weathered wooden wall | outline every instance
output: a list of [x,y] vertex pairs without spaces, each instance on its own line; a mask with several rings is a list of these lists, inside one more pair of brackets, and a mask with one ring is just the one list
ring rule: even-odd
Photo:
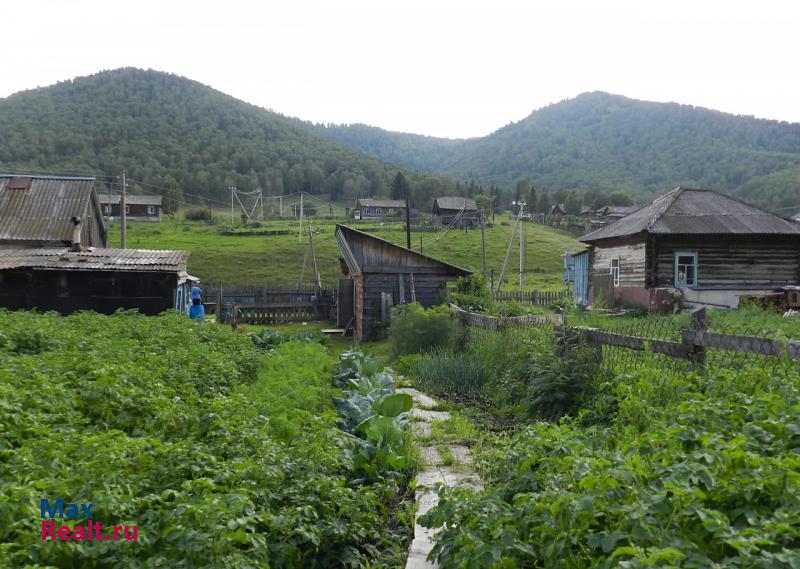
[[611,260],[615,258],[620,258],[620,270],[619,287],[645,287],[646,261],[646,242],[642,240],[637,242],[620,244],[607,247],[595,247],[591,270],[593,276],[610,274]]
[[0,272],[0,305],[11,310],[23,309],[28,310],[35,308],[41,311],[51,310],[66,314],[80,310],[91,310],[109,315],[118,309],[137,309],[144,314],[155,315],[174,307],[174,297],[178,279],[176,274],[152,272],[70,271],[15,269]]
[[783,236],[744,239],[731,236],[717,237],[678,238],[674,237],[657,239],[655,245],[655,277],[652,286],[674,286],[674,255],[676,251],[697,252],[698,271],[698,287],[770,287],[800,283],[800,239]]

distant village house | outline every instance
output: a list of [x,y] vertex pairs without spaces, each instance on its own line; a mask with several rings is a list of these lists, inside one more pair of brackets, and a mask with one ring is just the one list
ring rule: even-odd
[[480,212],[477,207],[475,200],[469,198],[457,197],[440,197],[435,199],[432,210],[434,223],[455,227],[479,227],[481,222]]
[[679,187],[630,214],[582,236],[579,240],[591,246],[588,252],[574,258],[576,299],[580,294],[586,303],[602,299],[606,304],[617,303],[641,307],[651,311],[668,311],[680,304],[737,307],[742,296],[770,293],[800,284],[800,224],[763,210],[716,191]]
[[[162,196],[146,195],[134,195],[128,194],[126,197],[126,213],[128,221],[151,221],[158,222],[162,220]],[[111,195],[100,193],[99,199],[103,209],[104,216],[109,219],[117,222],[121,216],[121,196],[116,194]]]
[[405,218],[406,201],[402,200],[363,198],[357,200],[355,215],[360,219]]

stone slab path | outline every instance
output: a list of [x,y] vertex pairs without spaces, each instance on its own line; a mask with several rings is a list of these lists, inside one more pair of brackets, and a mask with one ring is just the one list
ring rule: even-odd
[[[446,466],[437,448],[426,441],[431,435],[433,422],[449,420],[450,416],[448,412],[430,410],[438,405],[437,401],[429,396],[413,388],[399,388],[399,392],[406,393],[412,397],[414,404],[412,411],[412,429],[425,464],[423,469],[417,474],[415,532],[407,560],[406,569],[431,569],[437,566],[426,559],[433,546],[432,536],[437,530],[422,527],[416,521],[438,503],[438,495],[433,486],[440,483],[448,487],[463,486],[478,490],[482,489],[482,483],[479,476],[472,467],[472,460],[468,448],[461,445],[446,445],[455,462],[453,466]],[[394,377],[401,379],[396,372],[390,371]]]

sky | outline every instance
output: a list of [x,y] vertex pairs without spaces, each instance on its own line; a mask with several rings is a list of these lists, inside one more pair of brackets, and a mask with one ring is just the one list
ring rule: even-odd
[[204,1],[25,0],[0,2],[0,17],[6,36],[0,56],[0,96],[108,69],[134,67],[172,72],[201,82],[245,101],[291,116],[322,123],[363,123],[392,130],[453,138],[484,136],[534,110],[587,91],[605,91],[652,101],[672,101],[759,117],[800,123],[800,1],[637,0],[621,1],[530,0],[526,1],[372,0]]

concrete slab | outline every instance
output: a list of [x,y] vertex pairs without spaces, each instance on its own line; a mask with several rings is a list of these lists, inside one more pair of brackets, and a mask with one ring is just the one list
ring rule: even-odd
[[416,406],[430,408],[435,407],[439,404],[435,399],[413,388],[398,388],[397,392],[405,393],[411,396]]
[[411,413],[413,417],[419,417],[431,421],[442,421],[450,419],[451,415],[448,411],[430,411],[414,407]]

